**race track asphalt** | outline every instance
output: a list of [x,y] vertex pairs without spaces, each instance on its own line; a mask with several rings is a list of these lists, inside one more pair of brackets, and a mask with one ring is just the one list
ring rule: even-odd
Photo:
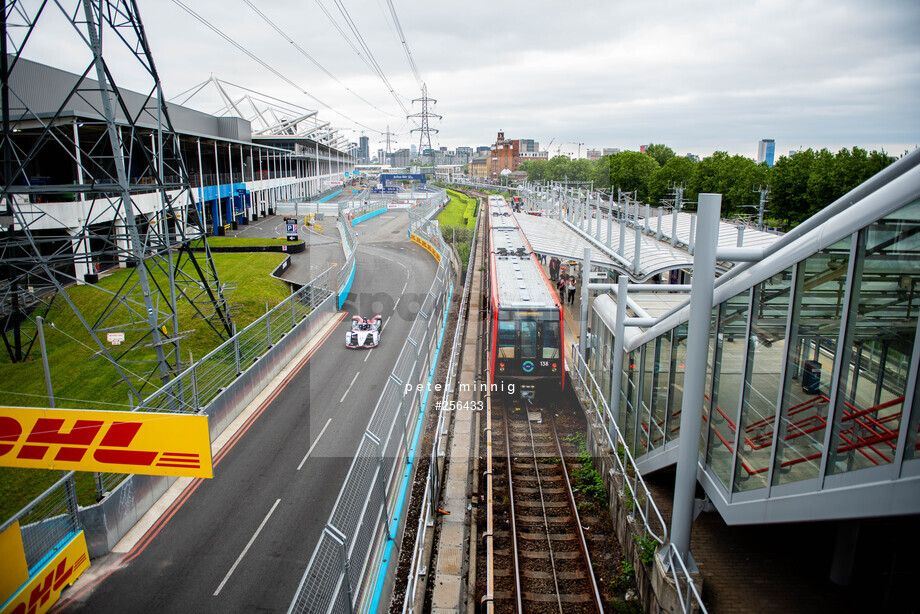
[[[193,481],[167,512],[168,522],[153,527],[128,554],[110,554],[100,563],[107,571],[69,589],[55,610],[73,612],[286,612],[334,503],[377,400],[405,340],[418,309],[433,280],[436,263],[425,251],[407,239],[407,212],[392,210],[359,225],[358,273],[344,310],[348,315],[233,444],[215,456],[214,479]],[[368,317],[383,314],[385,323],[380,346],[372,351],[345,349],[344,334],[354,313]]]

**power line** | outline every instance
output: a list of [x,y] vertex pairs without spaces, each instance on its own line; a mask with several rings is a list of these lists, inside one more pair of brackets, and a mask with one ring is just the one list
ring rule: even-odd
[[324,73],[358,99],[380,112],[394,117],[394,115],[379,108],[349,88],[307,52],[288,35],[272,20],[253,4],[252,0],[243,0],[249,7],[305,57]]
[[282,80],[298,90],[324,107],[353,123],[375,133],[383,133],[377,130],[355,120],[344,113],[335,109],[306,90],[243,46],[234,40],[206,19],[187,6],[180,0],[173,0],[173,2],[219,36],[245,54],[264,68]]
[[320,0],[315,0],[318,5],[336,29],[353,50],[381,80],[405,114],[409,112],[405,105],[395,91],[379,64],[374,57],[344,5],[338,0],[333,0],[364,54],[362,54],[335,20]]
[[400,24],[399,20],[392,2],[392,0],[386,0],[388,6],[393,20],[401,41],[409,63],[420,89],[424,85],[415,63]]

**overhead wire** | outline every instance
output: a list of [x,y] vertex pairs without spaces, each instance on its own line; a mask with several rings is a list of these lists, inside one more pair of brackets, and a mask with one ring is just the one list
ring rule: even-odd
[[394,23],[403,46],[405,53],[418,85],[421,88],[423,84],[421,77],[413,58],[394,7],[392,0],[386,0],[388,6]]
[[249,0],[242,0],[248,6],[300,53],[324,73],[358,99],[380,112],[390,116],[395,117],[395,115],[381,109],[355,92],[343,83],[334,75],[322,65],[305,50],[287,34],[272,20]]
[[357,49],[320,0],[314,0],[330,21],[352,48],[372,71],[376,73],[405,114],[410,113],[398,95],[367,44],[341,0],[333,0],[340,13],[354,36],[356,42],[364,52],[364,55]]
[[173,2],[201,23],[277,77],[298,90],[327,109],[353,123],[369,131],[382,134],[384,132],[366,125],[335,109],[290,79],[251,51],[234,40],[205,18],[194,11],[180,0],[173,0]]

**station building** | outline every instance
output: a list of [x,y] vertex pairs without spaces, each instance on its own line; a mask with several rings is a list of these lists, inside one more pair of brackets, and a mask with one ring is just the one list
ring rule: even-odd
[[[278,202],[309,199],[340,186],[353,169],[356,160],[332,144],[297,136],[294,124],[288,134],[254,135],[250,122],[243,118],[216,116],[175,104],[165,104],[188,177],[180,177],[178,167],[159,157],[159,118],[149,113],[149,101],[144,94],[121,89],[118,98],[125,104],[116,109],[131,193],[135,214],[152,221],[161,207],[156,174],[163,170],[162,183],[175,192],[191,186],[191,195],[206,224],[208,234],[219,235],[232,228],[273,213]],[[63,244],[89,222],[97,227],[93,234],[106,235],[103,226],[116,223],[116,212],[103,213],[102,195],[112,193],[111,181],[99,177],[115,177],[112,148],[106,136],[107,125],[96,81],[18,57],[9,76],[10,89],[16,94],[10,119],[10,140],[15,159],[10,161],[23,167],[13,180],[16,206],[32,232],[61,237]],[[87,258],[73,258],[77,271],[70,272],[79,279],[95,273]],[[73,250],[94,251],[92,247],[76,245]],[[19,218],[12,220],[14,229],[22,230]],[[115,263],[95,262],[94,269]],[[67,99],[67,108],[56,106]]]

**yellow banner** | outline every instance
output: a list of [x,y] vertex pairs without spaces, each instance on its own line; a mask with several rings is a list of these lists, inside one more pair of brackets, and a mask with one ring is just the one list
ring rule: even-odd
[[81,531],[62,549],[13,596],[0,611],[0,614],[43,614],[49,611],[59,598],[63,588],[70,585],[89,567],[90,563],[84,533]]
[[0,535],[0,603],[4,603],[11,596],[28,580],[29,575],[19,523],[15,521],[4,531]]
[[412,233],[411,238],[412,240],[423,247],[427,251],[434,256],[437,261],[440,262],[441,256],[437,249],[431,244],[426,240]]
[[213,478],[211,452],[207,416],[132,412],[0,407],[0,466],[31,468]]

